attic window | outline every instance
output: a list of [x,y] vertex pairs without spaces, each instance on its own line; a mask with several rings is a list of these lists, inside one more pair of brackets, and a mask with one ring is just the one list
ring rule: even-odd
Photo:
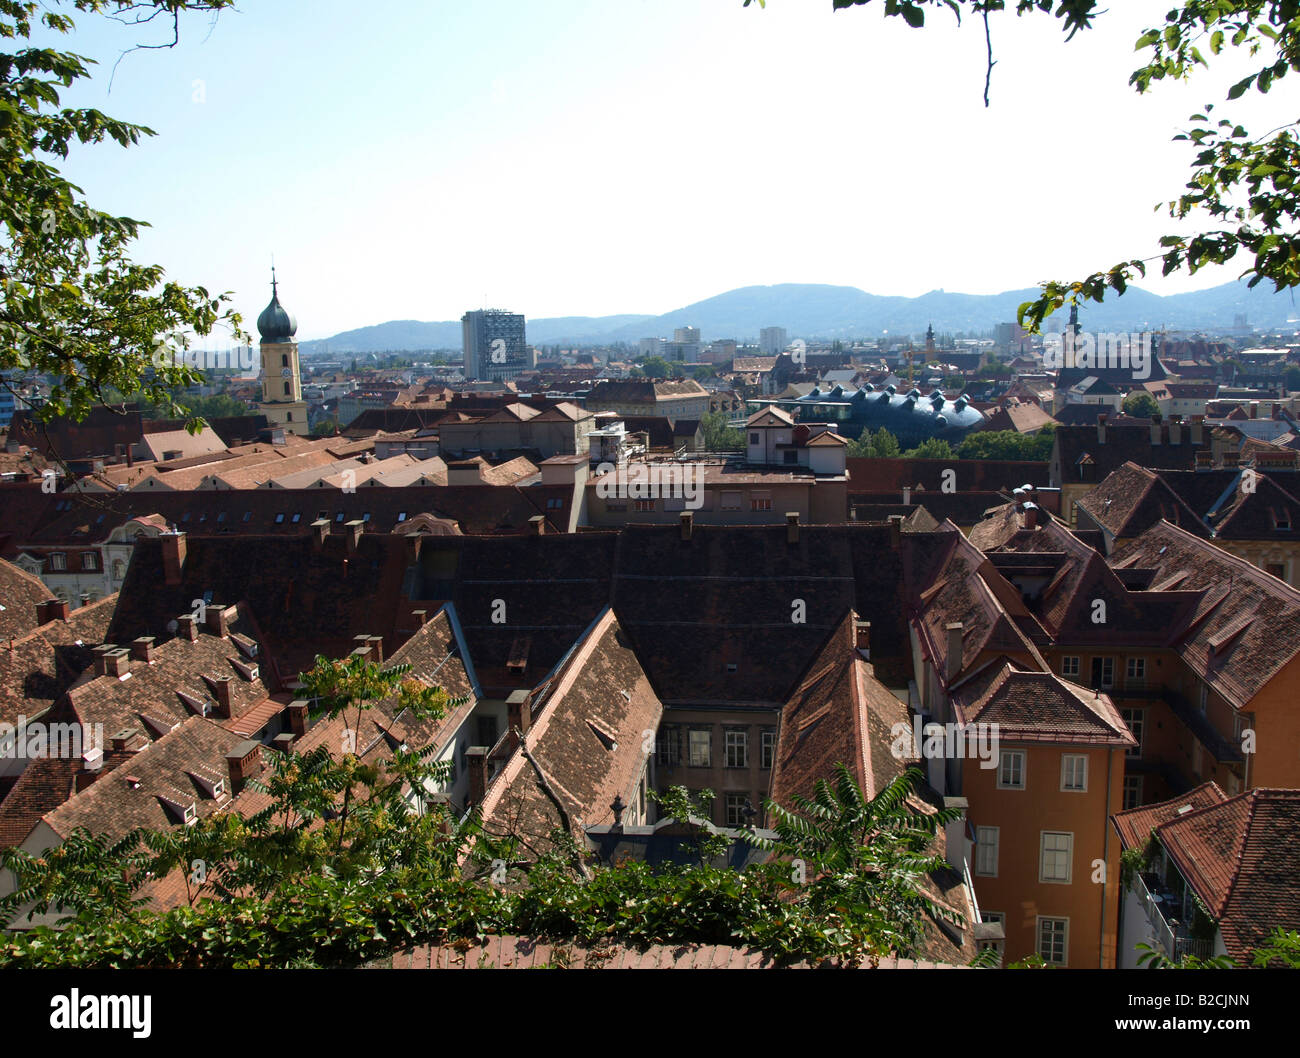
[[401,511],[398,515],[397,521],[400,523],[405,521],[407,517],[407,512]]
[[362,517],[363,522],[369,522],[371,518],[371,512],[364,512]]
[[345,516],[343,511],[341,511],[336,514],[335,522],[339,523],[343,522]]
[[607,751],[611,751],[615,750],[618,744],[612,732],[605,728],[605,726],[595,719],[588,717],[586,722],[592,731],[600,741]]
[[275,524],[282,524],[285,517],[284,513],[279,513],[274,517]]
[[736,673],[738,667],[736,663],[727,663],[726,667],[726,671],[728,674],[732,674]]
[[216,519],[218,523],[223,523],[226,518],[226,511],[222,511],[218,513],[217,519]]
[[187,522],[191,520],[191,512],[187,511],[183,513],[181,520],[183,522]]
[[1279,531],[1290,531],[1292,527],[1290,512],[1285,510],[1278,510],[1274,509],[1270,512],[1272,517],[1274,528]]
[[301,519],[301,513],[296,511],[293,515],[291,520],[293,524],[299,523]]
[[246,511],[243,516],[242,521],[246,523],[251,520],[252,512],[250,511]]

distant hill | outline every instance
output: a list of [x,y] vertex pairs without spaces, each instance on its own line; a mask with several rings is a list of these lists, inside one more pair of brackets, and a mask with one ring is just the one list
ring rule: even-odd
[[[937,332],[987,332],[998,323],[1014,320],[1018,305],[1037,296],[1037,287],[988,295],[970,295],[936,290],[914,298],[873,295],[854,287],[817,284],[782,284],[739,288],[657,316],[625,315],[528,319],[527,336],[533,344],[583,344],[636,341],[649,336],[670,337],[675,327],[698,326],[705,341],[717,338],[756,339],[762,326],[784,326],[792,339],[879,337],[884,333],[919,334],[932,324]],[[1203,291],[1162,297],[1132,286],[1124,295],[1081,309],[1081,325],[1095,331],[1170,329],[1230,330],[1237,314],[1245,314],[1251,326],[1276,328],[1298,315],[1292,292],[1276,293],[1263,284],[1250,291],[1244,282],[1231,282]],[[461,348],[461,322],[387,322],[342,333],[323,340],[301,343],[305,354]]]

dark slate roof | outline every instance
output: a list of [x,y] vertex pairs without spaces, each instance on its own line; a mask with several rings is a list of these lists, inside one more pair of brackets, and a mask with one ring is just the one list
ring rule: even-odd
[[857,493],[901,492],[902,487],[921,489],[928,493],[942,493],[946,480],[945,471],[952,470],[956,474],[951,478],[956,493],[978,491],[986,492],[1008,491],[1026,484],[1042,487],[1050,486],[1050,468],[1047,462],[983,460],[907,459],[899,458],[883,459],[851,457],[846,460],[850,492]]

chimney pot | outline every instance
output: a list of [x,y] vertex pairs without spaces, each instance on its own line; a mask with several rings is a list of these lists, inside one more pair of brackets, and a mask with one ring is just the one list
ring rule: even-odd
[[224,638],[228,637],[230,616],[226,607],[216,603],[210,603],[205,608],[204,613],[206,629],[210,634]]
[[800,529],[798,512],[786,512],[787,544],[796,544],[799,540]]
[[507,699],[508,717],[508,725],[512,728],[517,729],[521,735],[526,735],[531,727],[531,707],[532,697],[529,691],[521,689],[512,692]]
[[226,676],[212,678],[212,683],[214,695],[217,701],[218,712],[222,717],[229,718],[233,715],[232,698],[232,679]]
[[412,616],[415,618],[417,628],[422,628],[427,621],[428,617],[427,609],[417,609],[412,612]]
[[170,587],[181,584],[183,567],[186,559],[187,551],[186,535],[182,532],[177,531],[160,535],[165,584]]
[[952,680],[961,672],[963,665],[963,642],[964,624],[960,622],[948,622],[945,627],[947,635],[947,655],[946,674],[948,679]]
[[363,519],[355,519],[346,523],[345,527],[347,544],[348,555],[355,554],[359,546],[359,542],[364,531],[365,523]]
[[178,636],[185,638],[192,642],[196,642],[199,638],[200,632],[199,623],[193,614],[183,614],[177,618],[178,626]]
[[311,525],[313,544],[316,549],[323,547],[325,541],[329,534],[330,528],[330,524],[328,519],[323,518],[314,521]]
[[531,535],[538,536],[544,535],[545,531],[545,517],[539,514],[533,516],[528,519]]
[[693,511],[682,511],[679,516],[679,520],[681,540],[688,541],[692,540],[693,530]]
[[244,788],[247,780],[261,773],[261,745],[258,741],[250,739],[238,744],[226,757],[232,797],[237,794]]
[[155,637],[149,636],[143,636],[135,639],[132,643],[132,657],[145,663],[151,663],[152,659]]
[[297,738],[306,734],[308,727],[309,701],[299,699],[291,702],[286,710],[290,730]]
[[466,759],[469,775],[468,805],[474,805],[481,804],[485,796],[488,783],[488,761],[489,747],[479,746],[472,746],[466,752]]

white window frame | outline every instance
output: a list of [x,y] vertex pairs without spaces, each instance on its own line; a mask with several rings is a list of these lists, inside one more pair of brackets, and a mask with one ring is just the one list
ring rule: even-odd
[[[1035,932],[1035,950],[1045,963],[1052,966],[1068,966],[1069,935],[1069,918],[1062,916],[1048,916],[1040,915],[1036,917]],[[1044,922],[1058,923],[1062,924],[1061,935],[1061,957],[1060,961],[1048,958],[1043,951],[1043,926]]]
[[[1026,755],[1024,750],[1004,750],[1000,752],[996,784],[996,788],[1011,790],[1024,790],[1026,786]],[[1004,770],[1009,759],[1019,758],[1019,784],[1004,782]]]
[[[744,729],[725,728],[724,733],[724,766],[733,769],[744,769],[749,767],[748,745],[748,731]],[[732,763],[733,757],[733,751],[738,751],[739,763]]]
[[[1060,789],[1064,792],[1087,792],[1088,768],[1088,759],[1086,754],[1062,754],[1061,783]],[[1072,784],[1069,780],[1077,777],[1079,781],[1078,785]],[[1082,773],[1076,776],[1076,770]]]
[[976,826],[975,831],[976,836],[975,853],[975,876],[997,878],[1000,837],[1000,827],[992,826]]
[[[1123,810],[1130,810],[1141,805],[1143,793],[1143,775],[1129,775],[1124,777],[1124,784],[1122,790],[1122,800]],[[1134,798],[1133,804],[1128,804],[1131,789],[1133,790]]]
[[1137,740],[1137,746],[1129,748],[1126,752],[1126,757],[1133,759],[1141,758],[1143,747],[1143,736],[1145,724],[1145,709],[1130,709],[1126,708],[1121,710],[1121,715],[1126,725]]
[[1129,657],[1126,661],[1126,687],[1141,688],[1146,687],[1146,659],[1141,657]]
[[1078,678],[1080,674],[1080,656],[1063,656],[1061,659],[1061,675],[1065,678]]
[[[1072,884],[1073,851],[1073,832],[1065,832],[1044,830],[1040,832],[1039,857],[1039,882],[1045,884]],[[1049,852],[1055,857],[1065,854],[1064,869],[1065,877],[1049,877],[1047,866],[1047,859]],[[1049,850],[1047,846],[1049,838],[1066,838],[1065,849],[1055,848]]]

